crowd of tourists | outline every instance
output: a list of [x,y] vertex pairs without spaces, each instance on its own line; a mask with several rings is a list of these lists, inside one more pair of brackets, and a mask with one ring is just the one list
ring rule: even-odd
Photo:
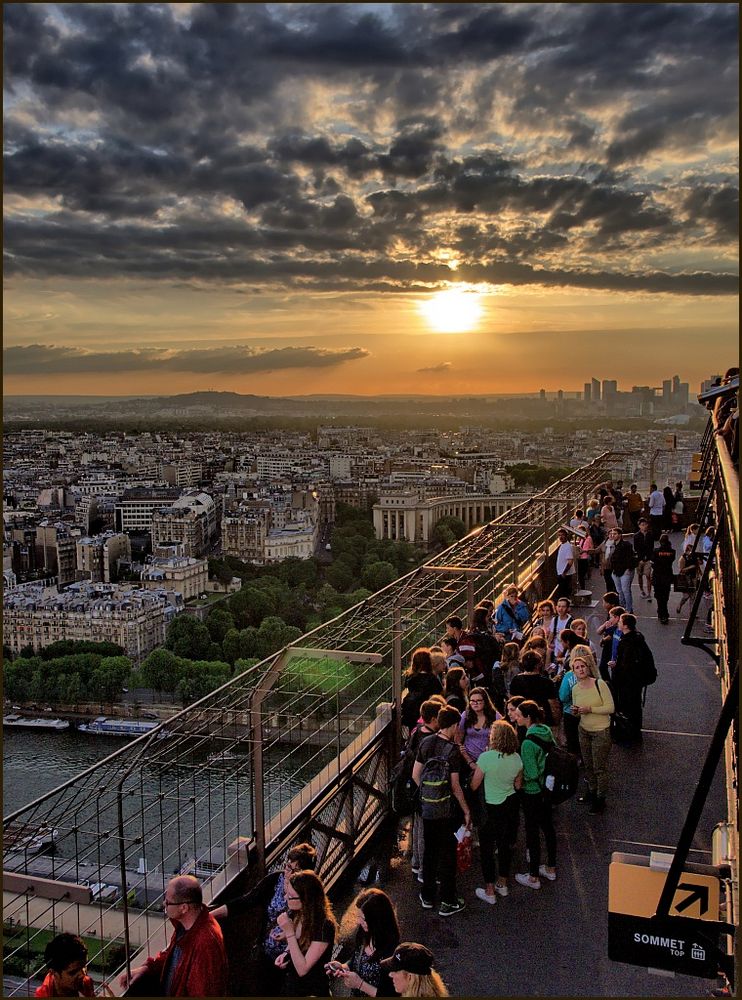
[[[456,885],[459,844],[477,834],[482,883],[475,898],[490,907],[519,887],[536,892],[559,877],[553,805],[574,791],[590,815],[600,815],[608,805],[612,745],[641,743],[645,690],[657,677],[653,655],[637,625],[632,589],[636,581],[639,601],[655,602],[660,623],[669,621],[672,586],[682,595],[674,613],[679,614],[695,590],[713,547],[713,528],[699,536],[699,525],[690,524],[680,545],[672,543],[683,508],[682,483],[660,491],[654,483],[645,499],[633,483],[625,494],[620,483],[609,483],[559,531],[554,596],[530,607],[515,582],[506,587],[499,603],[482,601],[467,624],[455,614],[445,620],[438,643],[414,650],[405,678],[401,714],[405,744],[394,780],[408,791],[410,859],[421,908],[451,918],[467,906]],[[394,905],[382,888],[365,888],[353,902],[355,934],[339,943],[337,918],[316,867],[316,851],[310,843],[298,843],[288,853],[283,868],[268,875],[247,894],[209,909],[204,903],[200,883],[191,876],[175,876],[167,886],[163,905],[174,932],[166,949],[120,978],[130,996],[226,996],[228,969],[222,926],[240,914],[259,912],[261,920],[256,942],[259,993],[271,996],[330,996],[334,985],[353,996],[448,996],[431,950],[423,943],[404,940]],[[94,996],[94,984],[86,973],[87,953],[81,938],[62,933],[47,946],[48,974],[36,996]],[[590,625],[574,604],[591,579],[606,583]],[[525,834],[521,857],[517,847],[521,815]],[[111,995],[104,985],[98,995]]]

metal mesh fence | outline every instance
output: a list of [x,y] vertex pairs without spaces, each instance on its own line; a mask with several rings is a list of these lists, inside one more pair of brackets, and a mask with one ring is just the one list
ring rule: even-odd
[[505,585],[515,579],[524,587],[539,581],[558,528],[611,474],[610,456],[603,456],[470,534],[411,573],[238,676],[158,727],[4,820],[5,995],[24,995],[39,981],[44,945],[60,929],[81,934],[88,942],[92,975],[109,978],[139,949],[149,947],[163,932],[162,899],[167,881],[175,872],[189,872],[204,880],[205,898],[212,898],[243,870],[248,846],[259,835],[266,863],[275,863],[300,818],[313,803],[313,833],[324,877],[332,883],[384,814],[389,761],[383,747],[402,666],[417,646],[430,644],[442,634],[442,622],[453,613],[464,617],[482,597],[498,600]]

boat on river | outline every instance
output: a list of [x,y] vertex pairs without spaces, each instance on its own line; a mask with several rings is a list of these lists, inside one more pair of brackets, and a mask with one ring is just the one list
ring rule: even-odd
[[58,731],[66,730],[70,728],[70,722],[57,718],[36,718],[28,717],[17,714],[10,714],[3,716],[3,727],[9,727],[35,729],[42,729]]
[[[100,716],[88,723],[81,723],[78,727],[78,732],[94,735],[102,735],[132,737],[137,737],[148,734],[158,727],[159,723],[136,720],[112,718],[108,718],[104,716]],[[156,738],[163,739],[171,735],[169,731],[163,729],[156,734]]]

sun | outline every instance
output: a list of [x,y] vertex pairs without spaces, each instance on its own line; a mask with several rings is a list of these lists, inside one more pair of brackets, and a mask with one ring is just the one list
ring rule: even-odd
[[439,332],[450,333],[468,332],[477,326],[482,314],[482,295],[477,291],[454,288],[449,290],[434,293],[430,298],[419,304],[418,309],[431,328]]

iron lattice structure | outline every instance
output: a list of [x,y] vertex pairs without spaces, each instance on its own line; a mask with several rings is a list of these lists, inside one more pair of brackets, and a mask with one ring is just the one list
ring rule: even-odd
[[[89,939],[91,965],[102,967],[108,979],[131,964],[136,952],[157,950],[166,938],[161,906],[166,880],[176,872],[192,872],[204,880],[205,899],[227,898],[251,874],[276,865],[296,837],[311,838],[318,850],[320,872],[331,887],[387,816],[386,790],[391,758],[397,743],[403,665],[416,646],[432,644],[442,633],[442,623],[452,613],[468,618],[476,603],[487,596],[499,601],[504,585],[515,580],[534,596],[544,595],[558,527],[613,474],[609,452],[463,538],[404,577],[264,660],[104,760],[4,819],[4,922],[14,970],[24,974],[5,988],[6,995],[25,995],[44,962],[38,958],[49,931],[72,931]],[[42,854],[23,842],[23,832],[55,831],[54,853]],[[109,902],[92,885],[112,886]]]

